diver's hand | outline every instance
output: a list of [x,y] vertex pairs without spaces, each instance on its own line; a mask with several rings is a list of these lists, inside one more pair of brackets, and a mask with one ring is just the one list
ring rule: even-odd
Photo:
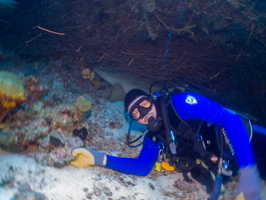
[[95,151],[95,150],[83,148],[78,148],[72,151],[72,155],[73,157],[77,157],[74,161],[70,162],[70,164],[79,168],[82,168],[87,167],[93,165],[101,166],[105,166],[106,164],[106,156],[104,153]]
[[265,187],[262,182],[260,178],[258,170],[256,165],[253,166],[250,166],[246,168],[239,169],[238,173],[239,175],[239,182],[236,191],[237,196],[236,200],[241,200],[239,199],[246,200],[266,200]]

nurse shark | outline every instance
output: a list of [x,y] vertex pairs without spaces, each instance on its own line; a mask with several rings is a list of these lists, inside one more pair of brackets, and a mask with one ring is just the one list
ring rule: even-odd
[[114,70],[107,69],[103,67],[95,66],[93,69],[96,74],[114,87],[109,99],[110,101],[114,101],[123,100],[124,97],[126,93],[132,89],[136,88],[141,89],[146,92],[148,93],[149,92],[149,88],[153,80],[148,80],[142,77],[136,76],[128,72],[112,69]]

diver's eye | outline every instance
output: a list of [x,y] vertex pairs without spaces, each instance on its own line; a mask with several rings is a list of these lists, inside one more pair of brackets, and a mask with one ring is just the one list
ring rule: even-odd
[[147,100],[143,100],[139,105],[145,108],[149,108],[151,106],[151,102]]
[[140,113],[138,109],[136,107],[131,114],[131,115],[134,119],[138,119],[140,117]]

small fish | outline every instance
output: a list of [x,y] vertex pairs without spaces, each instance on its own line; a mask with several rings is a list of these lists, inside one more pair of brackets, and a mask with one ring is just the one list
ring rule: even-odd
[[65,144],[61,142],[61,140],[53,136],[50,136],[49,140],[51,144],[55,147],[57,147],[62,146],[62,148]]

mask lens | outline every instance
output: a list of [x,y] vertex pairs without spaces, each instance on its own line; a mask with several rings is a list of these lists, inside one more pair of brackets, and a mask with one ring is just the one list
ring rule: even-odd
[[130,114],[133,119],[136,120],[142,119],[151,109],[152,105],[152,103],[149,99],[145,98],[143,99],[141,99],[138,101],[132,106]]
[[148,108],[151,106],[151,101],[145,100],[144,100],[139,104],[141,107]]
[[131,116],[132,118],[136,120],[140,118],[140,113],[138,109],[139,108],[136,108],[132,111]]

